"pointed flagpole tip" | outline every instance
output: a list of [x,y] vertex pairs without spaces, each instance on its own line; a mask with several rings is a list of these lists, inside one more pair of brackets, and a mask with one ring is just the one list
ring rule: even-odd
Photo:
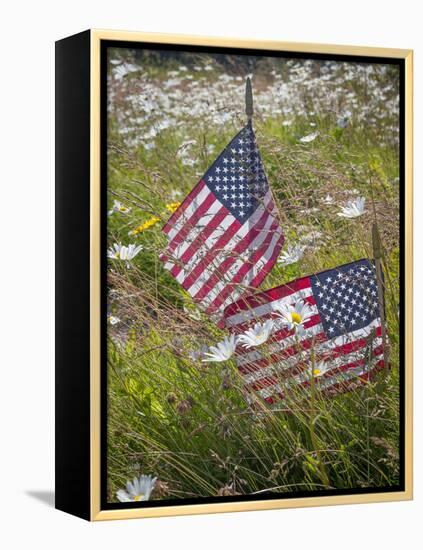
[[252,90],[251,81],[250,77],[247,77],[246,82],[246,91],[245,95],[246,109],[246,113],[248,121],[250,122],[252,118],[253,114],[253,101]]

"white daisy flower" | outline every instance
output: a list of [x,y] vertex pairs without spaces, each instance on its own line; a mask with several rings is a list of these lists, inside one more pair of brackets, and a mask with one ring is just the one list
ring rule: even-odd
[[129,261],[133,259],[143,248],[142,245],[129,244],[129,246],[122,245],[121,243],[116,243],[108,249],[107,254],[110,259]]
[[279,312],[274,312],[274,315],[280,318],[282,326],[284,326],[290,330],[294,330],[296,334],[302,335],[305,331],[304,324],[309,318],[311,314],[310,306],[302,300],[300,300],[293,305],[289,304],[284,304],[278,308]]
[[330,205],[334,203],[334,201],[333,197],[329,194],[327,194],[323,201],[325,204]]
[[330,370],[330,366],[326,363],[324,361],[320,361],[314,368],[311,366],[307,369],[299,374],[300,375],[295,376],[295,383],[301,383],[309,381],[312,377],[315,379],[320,377]]
[[346,112],[342,114],[337,118],[337,122],[336,123],[339,128],[346,128],[350,122],[351,117],[352,115],[351,111],[346,111]]
[[320,377],[327,373],[330,369],[330,368],[329,364],[324,361],[320,361],[314,366],[314,370],[312,367],[312,373],[315,378]]
[[117,497],[120,502],[131,502],[148,501],[157,480],[157,477],[153,477],[149,475],[142,475],[138,478],[134,478],[133,482],[128,481],[126,485],[126,490],[121,489],[117,491]]
[[113,206],[112,206],[111,210],[107,211],[109,216],[116,212],[118,212],[124,214],[128,214],[131,210],[131,208],[124,206],[120,201],[114,200]]
[[204,355],[209,357],[202,360],[204,362],[220,362],[225,361],[231,358],[235,351],[237,343],[237,338],[232,333],[230,336],[225,338],[222,342],[218,343],[217,346],[212,346],[209,348],[209,352],[204,353]]
[[277,260],[280,265],[289,265],[298,262],[302,257],[306,247],[299,245],[289,245],[286,251],[283,251]]
[[117,66],[113,68],[113,75],[117,80],[121,80],[122,79],[127,75],[131,73],[135,72],[141,69],[141,67],[139,67],[133,64],[129,63],[124,63],[121,65]]
[[118,324],[121,320],[117,317],[110,314],[107,316],[107,320],[109,324],[113,326],[114,325]]
[[364,214],[365,210],[365,197],[360,197],[355,200],[349,201],[346,205],[341,207],[341,212],[336,213],[338,216],[348,218],[355,218],[360,216]]
[[313,141],[320,135],[320,131],[316,131],[300,138],[299,141],[302,143],[308,143]]
[[257,323],[243,334],[238,337],[238,341],[242,343],[246,349],[260,345],[267,341],[274,327],[274,322],[270,319],[262,323]]

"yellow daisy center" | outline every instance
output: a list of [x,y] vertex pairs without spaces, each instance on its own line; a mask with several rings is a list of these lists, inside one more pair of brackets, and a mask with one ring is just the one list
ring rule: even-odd
[[145,496],[145,495],[141,493],[142,494],[137,495],[134,497],[134,501],[138,502],[139,501]]
[[296,312],[293,312],[291,315],[293,324],[294,323],[299,324],[302,322],[302,318],[300,314]]
[[313,375],[315,376],[319,376],[317,375],[321,374],[321,370],[317,369],[314,369],[313,371]]

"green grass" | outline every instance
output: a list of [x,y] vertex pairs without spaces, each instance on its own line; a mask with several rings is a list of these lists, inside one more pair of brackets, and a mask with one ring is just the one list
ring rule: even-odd
[[[357,390],[330,399],[322,397],[318,391],[310,391],[299,400],[285,403],[273,409],[260,404],[254,409],[245,402],[241,378],[233,361],[207,364],[190,357],[190,352],[217,342],[226,334],[202,314],[199,320],[188,313],[196,311],[188,295],[163,267],[158,255],[167,243],[160,222],[132,237],[127,233],[157,215],[164,223],[170,215],[167,204],[183,199],[218,154],[243,124],[242,103],[233,107],[228,96],[228,112],[233,113],[225,124],[207,124],[203,118],[169,111],[175,122],[148,139],[155,147],[145,148],[146,141],[128,142],[128,134],[147,132],[164,117],[163,111],[135,125],[135,131],[123,134],[118,130],[145,115],[144,108],[126,100],[132,94],[139,93],[143,79],[161,91],[168,71],[180,65],[174,60],[159,68],[154,60],[136,59],[143,67],[142,78],[136,72],[110,84],[116,94],[110,109],[108,180],[110,208],[115,198],[132,209],[127,215],[116,213],[108,218],[108,242],[137,243],[145,247],[128,267],[112,260],[109,266],[109,310],[122,321],[108,330],[108,499],[115,502],[117,490],[138,473],[153,474],[160,480],[151,498],[181,498],[271,492],[313,491],[318,489],[392,486],[399,483],[399,329],[398,324],[399,280],[399,152],[393,129],[396,116],[381,103],[375,123],[359,117],[360,109],[369,102],[369,93],[361,77],[347,78],[345,64],[333,72],[333,89],[340,86],[339,103],[350,91],[357,100],[347,128],[338,127],[336,112],[316,108],[316,92],[303,90],[303,112],[262,117],[259,104],[254,123],[259,146],[280,214],[280,222],[290,245],[313,232],[319,233],[299,262],[285,267],[276,265],[260,288],[271,288],[296,278],[372,255],[371,224],[377,220],[384,247],[387,316],[391,370]],[[366,215],[348,221],[337,216],[340,204],[344,204],[354,191],[367,198]],[[194,79],[176,85],[182,92],[194,80],[201,87],[211,86],[223,69],[217,61],[210,72],[192,70],[199,57],[185,63]],[[398,84],[396,72],[374,71],[372,83],[394,102]],[[317,130],[321,135],[311,143],[302,144],[298,138]],[[266,89],[266,70],[258,66],[257,86]],[[275,63],[274,67],[288,82],[291,72]],[[329,194],[335,201],[330,206],[322,200]]]

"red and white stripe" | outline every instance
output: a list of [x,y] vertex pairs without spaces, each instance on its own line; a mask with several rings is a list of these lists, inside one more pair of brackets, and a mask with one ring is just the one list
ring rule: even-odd
[[[350,383],[362,383],[384,366],[382,337],[380,319],[375,319],[365,327],[334,338],[327,337],[314,299],[309,277],[305,277],[286,285],[244,298],[226,308],[225,313],[225,322],[230,331],[238,335],[258,322],[262,323],[269,319],[278,320],[273,314],[284,304],[294,304],[301,300],[305,301],[309,306],[310,315],[304,324],[305,331],[299,340],[294,331],[275,323],[275,327],[268,341],[259,347],[247,349],[238,346],[236,354],[238,369],[244,380],[247,397],[257,395],[270,404],[276,403],[291,393],[309,385],[309,376],[311,361],[310,351],[313,350],[314,362],[324,361],[331,368],[315,381],[320,391],[329,394],[346,390]],[[368,362],[370,334],[373,334],[372,343],[372,358],[370,372]]]
[[163,229],[169,239],[168,245],[161,256],[164,266],[193,298],[204,311],[221,319],[225,307],[235,301],[246,292],[259,285],[272,268],[283,244],[284,238],[277,219],[276,208],[269,190],[255,211],[244,223],[239,222],[217,198],[202,179],[168,221]]

